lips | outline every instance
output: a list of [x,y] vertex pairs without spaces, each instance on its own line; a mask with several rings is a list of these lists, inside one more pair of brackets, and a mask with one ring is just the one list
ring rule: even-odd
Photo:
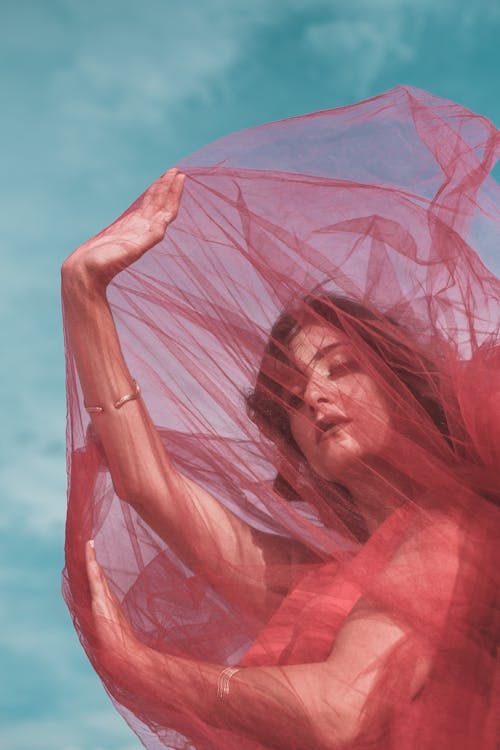
[[352,421],[346,417],[337,416],[333,417],[326,416],[315,422],[316,432],[316,443],[318,444],[335,432],[342,426]]

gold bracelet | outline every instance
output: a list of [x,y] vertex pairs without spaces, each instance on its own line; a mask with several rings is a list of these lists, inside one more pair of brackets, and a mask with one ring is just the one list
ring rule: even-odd
[[[135,379],[133,379],[134,391],[133,393],[126,394],[116,401],[113,405],[115,409],[120,409],[123,405],[129,401],[134,400],[138,398],[140,394],[140,388],[138,384]],[[89,413],[101,413],[105,411],[104,407],[100,406],[88,406],[84,404],[85,409]]]
[[219,674],[217,684],[217,698],[222,701],[229,693],[229,684],[231,679],[235,674],[241,670],[241,668],[235,667],[227,667]]

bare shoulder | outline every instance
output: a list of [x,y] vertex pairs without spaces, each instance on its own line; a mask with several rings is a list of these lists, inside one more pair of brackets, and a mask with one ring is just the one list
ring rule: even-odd
[[424,609],[430,617],[433,611],[444,610],[451,600],[460,568],[465,532],[457,517],[437,511],[426,511],[417,518],[388,564],[383,574],[384,582],[401,602],[406,601],[410,611],[415,607],[423,613]]
[[453,556],[459,553],[460,546],[465,536],[465,531],[457,516],[437,510],[420,511],[418,516],[410,526],[408,532],[394,556],[394,560],[401,560],[407,557],[429,555],[434,559],[438,556]]

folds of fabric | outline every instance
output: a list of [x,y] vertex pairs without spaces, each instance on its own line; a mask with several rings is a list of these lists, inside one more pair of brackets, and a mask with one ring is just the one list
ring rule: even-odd
[[[69,498],[63,591],[81,641],[118,709],[148,748],[292,748],[266,735],[266,696],[255,693],[263,726],[253,734],[240,719],[250,707],[234,691],[233,718],[206,717],[176,685],[166,686],[152,668],[147,678],[157,687],[148,692],[125,665],[122,674],[109,673],[96,633],[84,563],[84,542],[93,539],[106,576],[139,640],[159,654],[207,664],[284,669],[293,665],[331,664],[332,686],[324,696],[323,713],[343,711],[355,692],[360,705],[356,732],[332,734],[320,747],[392,750],[496,750],[500,741],[499,637],[500,633],[500,282],[481,261],[500,249],[500,190],[490,174],[500,148],[500,133],[484,118],[422,91],[400,87],[363,103],[258,127],[223,138],[179,163],[187,177],[179,216],[158,245],[113,280],[107,293],[123,352],[166,451],[179,473],[246,524],[263,550],[261,564],[212,543],[218,532],[183,495],[169,500],[185,510],[185,528],[199,554],[186,558],[175,541],[149,527],[147,518],[116,492],[109,468],[111,447],[101,445],[85,410],[69,336],[66,340]],[[340,330],[353,351],[348,370],[335,371],[340,392],[355,369],[375,385],[390,413],[391,447],[381,456],[368,449],[355,459],[373,483],[380,523],[370,526],[348,487],[317,472],[291,437],[288,424],[302,387],[285,348],[289,339],[273,340],[271,330],[284,311],[299,331],[307,324]],[[307,672],[303,689],[292,681],[289,689],[314,724],[316,714],[307,696]],[[283,560],[273,556],[273,542],[306,552]],[[369,402],[359,417],[355,405],[344,407],[353,424],[368,425]],[[386,625],[396,633],[392,644],[377,651],[375,642]],[[270,592],[266,607],[256,607],[251,593],[261,586]]]

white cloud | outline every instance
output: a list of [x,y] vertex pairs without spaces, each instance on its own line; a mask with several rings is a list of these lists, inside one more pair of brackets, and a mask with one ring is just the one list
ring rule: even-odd
[[367,18],[341,19],[326,23],[309,25],[305,32],[305,43],[317,54],[328,60],[342,86],[349,89],[354,96],[364,96],[372,83],[388,63],[405,62],[413,58],[413,46],[402,39],[401,19],[396,17],[387,19]]
[[[193,5],[163,5],[153,2],[104,19],[96,17],[79,32],[68,64],[53,75],[52,90],[54,100],[64,118],[86,118],[96,127],[115,121],[156,125],[166,116],[167,108],[192,97],[204,99],[210,96],[211,88],[235,60],[240,50],[239,35],[231,33],[233,14],[217,16],[200,3]],[[156,18],[150,16],[156,11]]]
[[349,4],[337,0],[331,4],[329,17],[309,23],[304,30],[304,40],[309,50],[327,63],[335,75],[338,87],[343,90],[347,89],[354,98],[367,96],[373,82],[386,71],[415,60],[424,32],[438,22],[448,23],[454,32],[468,37],[469,44],[474,44],[473,30],[478,23],[500,21],[500,8],[495,0],[479,0],[474,5],[465,0],[418,0],[353,0]]
[[[83,238],[112,217],[127,192],[132,200],[145,174],[139,168],[148,138],[155,142],[153,159],[159,164],[170,138],[182,139],[177,122],[194,104],[211,111],[230,99],[233,70],[246,66],[260,83],[269,72],[254,52],[263,33],[276,40],[294,18],[302,27],[303,47],[296,52],[302,66],[313,63],[333,79],[347,101],[364,96],[381,75],[415,60],[424,31],[438,21],[474,49],[479,25],[500,24],[499,0],[315,0],[189,0],[150,0],[146,3],[129,0],[60,0],[56,3],[24,2],[6,5],[2,18],[2,54],[14,60],[3,76],[4,100],[10,104],[2,113],[3,171],[10,181],[3,191],[0,233],[7,258],[2,258],[4,288],[0,296],[4,316],[8,369],[2,413],[4,440],[3,504],[0,530],[18,543],[25,561],[28,553],[16,530],[22,528],[60,548],[65,514],[64,404],[60,321],[46,310],[59,310],[57,257],[79,237]],[[69,617],[66,635],[51,622],[43,628],[38,622],[29,581],[37,583],[36,573],[47,565],[41,557],[27,566],[27,579],[14,567],[0,582],[14,592],[1,622],[2,642],[19,660],[18,681],[33,679],[34,662],[47,671],[47,696],[64,684],[69,695],[76,696],[74,708],[36,719],[29,716],[3,723],[1,745],[12,750],[138,750],[140,744],[106,699],[95,678],[82,676],[70,655]],[[303,93],[283,77],[298,112],[303,105]],[[29,595],[31,606],[21,610],[22,617],[13,619],[14,602]],[[41,717],[45,696],[40,694],[32,713]],[[49,592],[42,591],[45,606],[55,608]],[[222,133],[228,108],[225,104],[219,120]],[[248,92],[252,105],[258,105],[258,93]],[[280,60],[285,71],[291,59]]]
[[223,88],[226,75],[237,62],[245,57],[249,41],[256,28],[268,22],[275,12],[271,3],[266,0],[235,4],[229,0],[213,0],[210,4],[200,0],[190,3],[165,2],[160,0],[151,0],[146,4],[130,3],[101,5],[66,2],[74,32],[71,49],[66,51],[66,63],[54,72],[50,87],[51,104],[61,117],[60,136],[68,138],[73,125],[87,123],[94,137],[103,128],[109,129],[115,123],[122,127],[127,124],[144,128],[167,124],[172,109],[189,101],[210,102],[219,88]]
[[[146,3],[60,0],[57,15],[35,1],[24,3],[29,21],[19,12],[7,14],[2,42],[5,54],[19,53],[19,71],[23,60],[32,65],[31,89],[13,75],[4,82],[14,105],[3,114],[12,121],[4,141],[18,146],[5,151],[13,186],[4,192],[0,228],[3,246],[13,250],[4,262],[5,287],[0,298],[3,315],[13,323],[6,335],[11,337],[12,365],[9,375],[9,440],[5,452],[4,486],[11,505],[2,515],[4,526],[23,515],[30,527],[44,533],[61,530],[65,509],[64,453],[46,448],[63,438],[62,352],[46,351],[37,344],[50,333],[37,326],[46,309],[58,309],[58,262],[54,262],[56,253],[62,254],[113,217],[113,202],[128,192],[132,200],[141,177],[137,163],[145,150],[135,140],[157,139],[163,151],[180,113],[188,112],[192,103],[208,103],[206,110],[216,109],[220,97],[230,97],[231,74],[238,65],[260,70],[254,49],[261,33],[272,31],[276,39],[293,17],[302,23],[303,48],[296,53],[319,62],[350,100],[363,97],[381,73],[414,60],[420,37],[429,24],[445,20],[473,40],[475,24],[500,20],[498,0],[480,0],[475,4],[459,0],[322,0],[254,0],[250,3],[231,0],[195,0],[184,4],[170,0],[150,0]],[[23,325],[23,317],[30,308],[38,324]],[[57,383],[60,392],[47,399],[47,383]],[[55,315],[50,340],[62,335]],[[80,185],[88,203],[79,206]],[[38,78],[34,73],[37,61],[42,61]]]

